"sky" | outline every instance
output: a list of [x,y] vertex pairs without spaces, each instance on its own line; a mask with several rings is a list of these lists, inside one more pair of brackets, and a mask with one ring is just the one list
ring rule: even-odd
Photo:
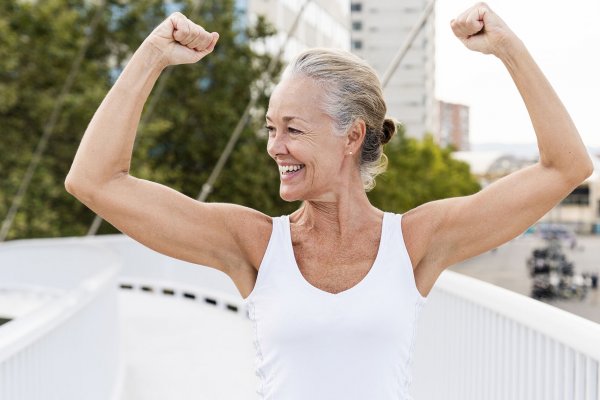
[[[543,1],[539,0],[492,0],[486,2],[523,41],[557,92],[570,113],[586,145],[591,146],[600,146],[600,25],[600,0]],[[449,26],[450,20],[475,3],[471,0],[438,0],[436,6],[436,97],[442,100],[470,106],[470,137],[472,143],[535,143],[535,135],[522,101],[503,64],[495,57],[469,51],[454,36]]]

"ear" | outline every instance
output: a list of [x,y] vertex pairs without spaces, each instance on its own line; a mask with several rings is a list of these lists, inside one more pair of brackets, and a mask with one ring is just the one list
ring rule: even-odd
[[360,150],[366,135],[366,124],[361,118],[357,118],[352,124],[348,131],[347,137],[346,148],[345,154],[358,154]]

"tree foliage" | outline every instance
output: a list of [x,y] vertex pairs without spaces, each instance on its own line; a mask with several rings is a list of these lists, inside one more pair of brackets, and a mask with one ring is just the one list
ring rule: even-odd
[[404,212],[427,202],[444,198],[468,195],[478,191],[481,187],[471,174],[468,164],[451,158],[452,148],[442,148],[436,144],[432,136],[428,135],[422,140],[407,137],[401,125],[397,136],[385,146],[385,152],[389,160],[388,169],[384,174],[377,178],[377,185],[369,194],[370,201],[379,208],[391,211]]
[[[133,52],[153,28],[174,10],[182,11],[211,31],[219,31],[220,39],[214,53],[197,64],[171,67],[162,75],[145,108],[143,122],[139,127],[131,173],[136,176],[157,181],[193,197],[197,196],[215,164],[251,95],[260,95],[253,118],[244,131],[208,201],[240,203],[274,216],[291,212],[299,204],[283,202],[278,196],[279,182],[278,170],[266,152],[266,138],[261,134],[267,95],[252,85],[267,68],[271,58],[254,50],[251,44],[266,40],[274,32],[261,18],[252,26],[236,11],[234,0],[172,0],[106,0],[97,29],[90,30],[90,22],[98,9],[97,3],[86,0],[52,0],[36,1],[8,0],[0,3],[0,220],[4,219],[73,63],[84,42],[89,38],[89,45],[73,86],[65,98],[65,104],[47,149],[9,234],[9,239],[39,237],[81,235],[86,233],[95,215],[65,191],[63,183],[84,130],[101,101]],[[477,189],[465,165],[452,161],[447,150],[439,149],[430,138],[420,142],[402,137],[385,149],[390,159],[390,171],[381,178],[371,197],[376,205],[388,210],[405,210],[430,199],[469,193]],[[100,232],[114,232],[114,228],[105,223]]]
[[[195,198],[208,176],[248,101],[252,85],[265,70],[271,58],[254,51],[250,44],[265,39],[274,33],[260,18],[255,26],[245,26],[236,11],[233,0],[175,1],[149,0],[129,1],[107,0],[103,9],[101,21],[92,33],[89,24],[97,10],[95,3],[84,0],[48,0],[36,2],[13,0],[0,3],[0,125],[3,129],[0,144],[0,218],[4,218],[12,201],[75,58],[88,34],[91,41],[73,86],[65,99],[65,105],[48,147],[11,229],[9,239],[19,238],[85,234],[94,217],[93,213],[65,192],[63,183],[84,130],[97,107],[133,52],[151,30],[171,12],[180,10],[198,21],[208,30],[220,32],[220,41],[214,53],[198,64],[175,67],[161,78],[164,89],[160,94],[155,90],[147,104],[154,103],[153,110],[147,110],[146,123],[140,126],[132,167],[132,174],[164,183]],[[237,200],[267,212],[276,212],[287,204],[256,189],[256,183],[270,193],[276,193],[276,173],[262,156],[265,143],[255,136],[257,124],[252,123],[244,132],[232,159],[237,175],[227,170],[210,200],[218,201]],[[238,179],[242,173],[256,173],[256,177]],[[267,99],[263,95],[257,105],[264,108]],[[115,231],[105,223],[101,232]],[[202,4],[196,9],[192,8],[195,3]]]
[[[22,179],[33,152],[40,138],[73,62],[85,38],[85,27],[91,18],[94,9],[72,1],[49,0],[41,2],[9,1],[0,2],[0,124],[1,128],[0,153],[0,216],[4,217]],[[85,62],[71,91],[66,97],[64,110],[56,125],[54,136],[46,151],[49,156],[43,159],[33,179],[23,205],[14,222],[9,238],[28,237],[78,233],[72,228],[89,213],[65,193],[63,186],[64,177],[74,153],[74,145],[108,85],[106,63],[95,63]],[[96,43],[91,46],[90,56],[96,58],[105,57],[107,52]]]

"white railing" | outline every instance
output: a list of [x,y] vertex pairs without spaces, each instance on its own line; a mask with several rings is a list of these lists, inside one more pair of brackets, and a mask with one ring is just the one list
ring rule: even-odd
[[412,392],[416,400],[479,400],[483,399],[532,400],[600,400],[600,325],[526,297],[447,270],[441,277],[430,295],[419,324],[415,358],[415,375]]
[[99,400],[116,399],[118,395],[121,371],[118,353],[117,300],[116,284],[118,268],[109,250],[88,240],[75,239],[10,242],[0,246],[0,286],[21,287],[24,291],[29,287],[48,290],[55,295],[36,309],[0,326],[0,400],[68,400],[82,399]]
[[[235,312],[244,318],[245,310],[233,283],[221,272],[171,259],[147,249],[124,236],[115,235],[88,239],[61,239],[39,243],[27,241],[28,248],[18,248],[18,243],[0,246],[0,285],[5,282],[25,283],[33,276],[36,285],[63,290],[68,294],[46,304],[34,312],[0,327],[0,400],[52,399],[114,399],[119,389],[119,369],[115,289],[142,291],[150,295],[178,297],[183,301],[208,302],[228,313]],[[414,378],[412,392],[415,400],[480,400],[484,399],[535,400],[600,400],[600,325],[517,294],[456,273],[445,272],[430,295],[419,323],[414,362]],[[123,265],[117,284],[115,264]],[[3,268],[7,265],[15,265],[20,268]]]
[[[542,399],[599,400],[600,325],[526,297],[466,276],[447,271],[441,277],[430,295],[420,321],[415,356],[415,377],[412,391],[416,400],[522,399],[531,400]],[[150,289],[153,294],[160,295],[173,286],[177,295],[186,298],[185,293],[195,293],[196,299],[211,298],[219,299],[220,308],[227,309],[227,304],[234,304],[244,311],[235,287],[224,274],[209,268],[202,268],[162,256],[118,236],[104,238],[104,242],[121,255],[129,258],[120,279],[122,283],[129,282],[134,290]]]

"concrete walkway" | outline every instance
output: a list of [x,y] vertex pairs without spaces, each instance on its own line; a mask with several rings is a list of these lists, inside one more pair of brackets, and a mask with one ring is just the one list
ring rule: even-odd
[[254,374],[254,350],[252,344],[252,327],[249,320],[241,315],[216,308],[198,301],[162,296],[140,292],[120,291],[120,321],[122,334],[121,351],[125,368],[125,376],[122,400],[166,400],[170,399],[185,400],[246,400],[256,399],[256,378]]

